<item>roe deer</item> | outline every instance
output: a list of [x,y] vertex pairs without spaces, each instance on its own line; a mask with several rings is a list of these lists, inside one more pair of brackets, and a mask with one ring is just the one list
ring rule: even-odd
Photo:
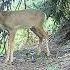
[[[42,12],[38,10],[34,10],[28,9],[27,10],[15,11],[4,11],[0,12],[0,24],[4,26],[9,32],[8,48],[7,51],[6,62],[11,61],[9,62],[13,62],[13,58],[14,46],[14,40],[15,34],[17,29],[21,27],[26,26],[26,27],[31,29],[31,31],[33,31],[39,38],[39,44],[38,49],[39,47],[39,52],[41,52],[42,48],[42,41],[44,38],[48,39],[48,32],[45,32],[42,26],[43,23],[45,18],[45,14]],[[48,56],[50,52],[49,51],[48,44],[47,47],[47,52],[46,50],[47,54]]]

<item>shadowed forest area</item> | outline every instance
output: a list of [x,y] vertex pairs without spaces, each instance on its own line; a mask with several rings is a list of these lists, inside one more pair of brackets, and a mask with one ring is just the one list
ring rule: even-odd
[[[43,26],[43,27],[46,33],[47,30],[49,34],[48,35],[48,44],[50,52],[50,56],[47,56],[47,54],[43,52],[41,52],[38,56],[38,48],[37,48],[39,43],[39,39],[38,36],[37,36],[29,29],[27,29],[24,25],[23,28],[18,29],[16,33],[14,41],[15,41],[15,44],[14,61],[10,64],[3,63],[5,62],[6,53],[8,48],[8,41],[9,31],[6,29],[1,25],[1,21],[0,22],[0,70],[70,70],[70,0],[0,0],[0,12],[3,12],[3,16],[4,15],[7,15],[4,12],[5,11],[18,11],[28,9],[40,10],[41,11],[44,13],[45,13],[45,20],[42,26]],[[47,45],[45,41],[43,41],[43,45],[41,46],[46,47],[46,45]],[[1,17],[0,19],[1,20]]]

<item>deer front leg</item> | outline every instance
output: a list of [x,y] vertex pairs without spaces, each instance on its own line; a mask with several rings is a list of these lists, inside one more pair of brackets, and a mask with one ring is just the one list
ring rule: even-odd
[[14,43],[15,31],[9,31],[9,35],[8,46],[6,59],[6,63],[9,62],[13,62],[13,57],[14,47]]
[[8,47],[6,51],[6,57],[5,62],[6,64],[9,60],[10,54],[10,47],[9,36],[8,38]]

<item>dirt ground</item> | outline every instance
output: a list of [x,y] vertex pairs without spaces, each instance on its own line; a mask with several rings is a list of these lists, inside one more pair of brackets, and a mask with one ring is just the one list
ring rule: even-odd
[[30,49],[19,50],[15,52],[14,53],[14,62],[10,64],[5,64],[4,62],[5,58],[5,54],[4,56],[0,56],[0,70],[70,70],[70,53],[68,53],[65,51],[67,53],[62,52],[62,50],[60,51],[60,55],[62,55],[57,57],[57,59],[54,55],[56,54],[53,54],[48,57],[45,55],[46,54],[42,52],[40,55],[37,55],[37,49],[32,49],[34,48]]
[[[24,50],[22,51],[18,51],[14,53],[14,62],[11,64],[5,64],[4,61],[5,58],[4,57],[0,57],[0,70],[70,70],[70,54],[65,54],[64,56],[60,57],[59,56],[57,60],[55,57],[51,56],[49,57],[45,56],[44,52],[43,54],[42,52],[40,56],[35,53],[32,55],[29,53],[32,53],[30,52],[34,50],[29,51],[30,50]],[[32,57],[33,56],[33,59]]]
[[[40,53],[42,54],[40,56],[35,53],[32,55],[31,56],[31,52],[34,50],[29,51],[30,50],[22,50],[24,51],[19,51],[15,52],[14,57],[14,62],[11,64],[5,64],[4,61],[5,58],[4,57],[0,57],[0,70],[60,70],[58,66],[58,64],[56,64],[56,61],[50,57],[46,57],[44,53]],[[35,52],[36,51],[34,51],[34,52]]]

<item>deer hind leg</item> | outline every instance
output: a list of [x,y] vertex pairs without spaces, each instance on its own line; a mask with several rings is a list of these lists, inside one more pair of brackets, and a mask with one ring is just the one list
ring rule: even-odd
[[9,31],[9,35],[8,46],[6,59],[6,63],[9,62],[13,62],[13,57],[14,47],[14,43],[15,31]]
[[40,35],[41,33],[43,37],[41,38],[43,38],[42,41],[42,43],[44,38],[45,40],[45,45],[46,43],[45,47],[46,46],[45,48],[44,46],[40,48],[42,48],[42,52],[43,50],[46,54],[47,52],[47,56],[51,55],[50,54],[50,52],[48,44],[48,37],[49,39],[48,35],[49,37],[48,32],[49,31],[45,32],[42,26],[39,26],[38,30],[40,31]]
[[43,36],[38,29],[33,26],[32,27],[31,29],[30,27],[31,31],[32,31],[39,37],[39,41],[38,50],[38,54],[40,54],[42,50],[43,49],[41,49]]
[[[51,55],[50,54],[49,47],[48,46],[48,32],[46,33],[43,29],[43,27],[39,26],[41,27],[34,27],[34,25],[31,29],[39,38],[39,44],[38,49],[39,47],[39,54],[42,50],[43,51],[46,53],[47,51],[47,56]],[[46,44],[46,48],[48,49],[46,49],[42,46],[42,42],[44,38],[47,39],[46,43],[47,42]]]
[[8,40],[8,47],[6,51],[6,57],[5,62],[6,64],[9,60],[10,54],[10,50],[9,39]]

